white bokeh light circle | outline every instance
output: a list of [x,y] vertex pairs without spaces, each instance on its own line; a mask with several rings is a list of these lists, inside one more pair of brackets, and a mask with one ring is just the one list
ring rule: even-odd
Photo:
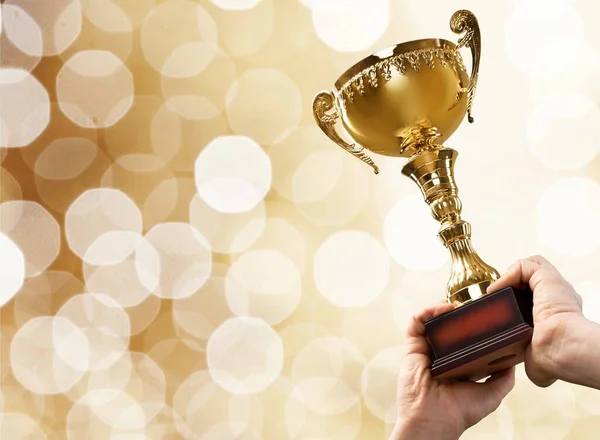
[[108,368],[120,359],[127,350],[130,338],[130,322],[128,316],[115,300],[105,294],[93,293],[86,293],[72,297],[61,307],[56,316],[63,317],[70,320],[83,332],[89,343],[88,370],[93,371]]
[[141,247],[137,249],[135,258],[136,264],[148,268],[155,266],[156,252],[158,253],[160,263],[159,281],[153,293],[163,299],[180,299],[189,297],[201,288],[209,278],[212,270],[212,255],[211,248],[205,237],[189,223],[172,223],[162,223],[155,226],[146,234],[145,239],[151,244],[152,248]]
[[54,140],[44,149],[35,162],[34,170],[37,176],[50,180],[64,180],[73,179],[81,174],[92,164],[98,153],[98,146],[90,139],[74,137],[66,137]]
[[10,237],[0,232],[0,307],[9,302],[20,289],[23,285],[25,277],[25,258],[20,248],[12,241]]
[[132,200],[124,193],[118,190],[109,188],[96,188],[83,192],[69,207],[65,216],[65,231],[68,244],[72,251],[83,260],[89,249],[99,237],[108,232],[115,231],[125,231],[140,234],[142,230],[142,218],[140,210]]
[[280,336],[264,321],[256,318],[238,317],[223,322],[210,336],[207,346],[207,361],[210,373],[214,381],[230,393],[238,395],[245,395],[258,393],[264,390],[276,380],[283,367],[283,346]]
[[98,420],[114,430],[129,430],[142,429],[148,424],[149,420],[143,409],[142,404],[124,390],[110,388],[106,388],[91,390],[75,403],[74,407],[81,405],[85,405]]
[[592,130],[587,128],[600,125],[600,111],[594,101],[583,94],[564,93],[551,95],[537,103],[530,117],[527,128],[527,137],[529,150],[535,158],[547,167],[556,170],[572,170],[581,168],[589,163],[600,151],[600,146],[597,142]]
[[[561,73],[575,60],[578,54],[583,48],[585,39],[583,22],[577,11],[569,2],[561,1],[544,2],[543,8],[536,0],[521,1],[505,24],[505,49],[509,59],[515,67],[532,77],[543,77],[554,76]],[[524,44],[524,41],[535,42],[535,48]]]
[[[107,246],[108,252],[112,254],[120,247],[126,250],[121,258],[108,264],[105,257],[97,259],[101,264],[84,264],[84,276],[88,292],[101,292],[111,297],[122,307],[134,307],[145,301],[148,297],[158,287],[160,272],[160,256],[154,247],[143,237],[130,232],[129,243],[125,240],[114,247]],[[144,258],[137,258],[139,254],[144,254]],[[114,241],[110,240],[106,243],[110,245]],[[115,238],[123,235],[119,233]],[[89,261],[88,257],[85,261]]]
[[600,230],[598,226],[600,222],[600,184],[590,179],[581,177],[573,177],[560,179],[546,189],[538,203],[537,210],[537,220],[538,236],[542,243],[561,255],[574,258],[588,255],[600,249]]
[[361,352],[347,339],[330,336],[313,339],[297,354],[293,361],[291,376],[294,386],[292,395],[310,409],[321,414],[340,414],[349,410],[360,401],[361,385],[361,376],[366,362]]
[[449,254],[437,237],[439,226],[431,215],[421,195],[413,194],[400,199],[386,215],[384,223],[384,242],[392,258],[399,264],[409,270],[433,270],[442,266],[449,259]]
[[87,50],[78,52],[67,60],[57,75],[56,84],[57,100],[61,110],[72,122],[85,128],[99,128],[110,127],[119,121],[129,111],[134,101],[134,82],[132,74],[119,58],[110,52],[99,50]]
[[368,363],[363,371],[361,385],[362,393],[366,406],[376,417],[385,422],[390,423],[395,423],[397,412],[397,383],[401,359],[402,359],[403,347],[399,346],[395,346],[386,348],[378,352]]
[[262,200],[251,211],[235,214],[221,213],[212,208],[198,196],[195,196],[190,203],[189,214],[190,223],[207,238],[213,251],[217,253],[242,253],[257,241],[266,228],[266,209],[265,204]]
[[235,439],[245,439],[249,432],[262,428],[264,416],[261,401],[254,396],[233,395],[219,387],[212,379],[209,372],[203,369],[190,374],[176,389],[173,399],[173,406],[175,426],[180,434],[185,438],[204,438],[211,427],[221,430],[223,425],[229,426],[233,431],[222,436],[207,436],[206,440]]
[[323,2],[317,1],[311,2],[312,20],[317,35],[326,45],[339,52],[354,52],[368,49],[382,36],[388,26],[390,18],[390,11],[389,0],[336,0]]
[[282,253],[276,250],[253,250],[247,252],[234,261],[226,277],[226,296],[229,307],[237,316],[247,316],[259,318],[271,325],[279,324],[289,317],[297,307],[300,301],[302,285],[300,273],[294,263]]
[[3,111],[0,116],[0,147],[25,147],[35,140],[48,126],[50,119],[50,101],[48,93],[42,84],[26,70],[11,68],[0,68],[0,94],[2,98]]
[[47,56],[58,55],[67,49],[76,39],[80,33],[82,28],[82,9],[80,0],[55,0],[48,2],[41,2],[37,0],[5,0],[5,6],[12,4],[21,8],[29,14],[37,23],[42,32],[43,46],[43,52],[41,55]]
[[324,150],[314,152],[304,159],[298,166],[293,175],[291,183],[292,200],[296,203],[311,203],[321,200],[331,193],[342,177],[343,162],[340,158],[339,151]]
[[41,56],[43,53],[43,42],[42,31],[37,23],[27,12],[17,5],[5,4],[0,6],[2,13],[0,17],[2,23],[0,31],[21,51],[30,56]]
[[239,76],[228,92],[226,99],[226,108],[228,120],[232,129],[236,134],[250,137],[261,144],[268,145],[276,142],[286,135],[299,124],[302,111],[302,99],[300,91],[292,79],[280,70],[274,69],[250,69]]
[[195,163],[195,178],[198,194],[207,204],[219,212],[228,213],[240,213],[249,211],[262,201],[270,189],[272,175],[270,159],[261,147],[251,139],[243,136],[224,136],[216,139],[210,143],[202,150]]
[[31,277],[40,274],[54,262],[60,251],[61,234],[58,222],[46,209],[36,202],[28,201],[11,201],[0,204],[0,231],[10,237],[19,247],[24,255],[26,263],[26,276]]
[[103,233],[95,239],[86,251],[83,261],[90,264],[98,266],[104,265],[108,266],[117,264],[123,261],[134,252],[137,247],[142,243],[143,239],[142,235],[134,231],[120,231],[108,231]]
[[184,343],[194,350],[204,350],[209,337],[220,324],[226,320],[235,316],[228,305],[225,290],[225,277],[229,267],[218,263],[213,268],[213,274],[203,287],[191,296],[174,302],[172,306],[173,323],[177,334]]
[[[169,0],[156,6],[146,17],[141,28],[141,45],[144,57],[151,67],[163,75],[180,77],[182,73],[186,76],[192,71],[199,71],[212,60],[218,40],[217,24],[207,11],[196,2],[188,0]],[[182,65],[182,56],[194,48],[207,49],[195,53],[187,66]]]
[[88,367],[90,348],[89,343],[84,333],[72,322],[66,318],[45,316],[31,319],[18,330],[11,343],[10,352],[10,365],[14,376],[23,387],[37,394],[51,395],[68,392],[83,376]]
[[389,256],[384,247],[368,232],[348,230],[333,234],[323,242],[315,254],[314,261],[314,275],[317,288],[326,299],[338,307],[363,307],[370,303],[381,294],[389,282],[390,270],[390,261]]
[[31,439],[40,440],[46,440],[48,437],[37,420],[32,419],[29,415],[22,413],[4,411],[0,411],[0,438],[14,440],[27,440]]

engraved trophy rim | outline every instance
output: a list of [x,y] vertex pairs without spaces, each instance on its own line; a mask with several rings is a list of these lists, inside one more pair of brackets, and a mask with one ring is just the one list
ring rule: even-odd
[[372,66],[380,62],[414,50],[425,49],[440,49],[444,48],[452,50],[457,49],[457,45],[451,41],[441,38],[424,38],[403,42],[380,50],[362,59],[353,65],[340,75],[334,84],[335,91],[339,93],[349,81],[350,81],[358,74]]

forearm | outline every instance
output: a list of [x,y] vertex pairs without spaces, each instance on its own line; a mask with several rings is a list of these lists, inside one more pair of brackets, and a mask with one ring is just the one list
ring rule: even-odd
[[573,331],[571,335],[567,335],[562,343],[565,344],[563,352],[559,361],[559,379],[572,383],[600,390],[600,324],[583,318]]
[[396,425],[392,434],[389,439],[390,440],[458,440],[461,434],[456,432],[456,430],[447,426],[430,421],[420,423],[418,422],[405,422],[399,421]]

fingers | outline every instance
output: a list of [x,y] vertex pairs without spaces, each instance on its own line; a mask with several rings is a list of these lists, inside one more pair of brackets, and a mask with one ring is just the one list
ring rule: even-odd
[[548,275],[554,276],[558,275],[556,268],[543,257],[539,256],[533,256],[528,258],[518,260],[516,263],[509,267],[506,273],[488,287],[488,292],[491,293],[506,287],[511,286],[516,287],[522,285],[527,285],[531,290],[535,290],[535,285],[544,277],[536,276],[535,275],[542,272]]
[[513,388],[515,384],[515,366],[504,370],[493,375],[483,383],[469,382],[456,383],[452,385],[465,401],[469,401],[476,402],[486,414],[493,412]]
[[454,309],[454,306],[445,301],[428,306],[429,307],[414,315],[410,321],[406,331],[408,337],[420,337],[425,335],[425,322],[444,313]]

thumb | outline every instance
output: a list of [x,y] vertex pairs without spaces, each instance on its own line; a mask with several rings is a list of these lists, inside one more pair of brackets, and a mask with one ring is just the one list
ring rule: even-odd
[[491,284],[487,289],[489,293],[511,286],[516,287],[522,285],[529,285],[532,277],[536,271],[540,269],[540,264],[529,259],[523,259],[516,262],[516,263],[509,267],[505,274]]

